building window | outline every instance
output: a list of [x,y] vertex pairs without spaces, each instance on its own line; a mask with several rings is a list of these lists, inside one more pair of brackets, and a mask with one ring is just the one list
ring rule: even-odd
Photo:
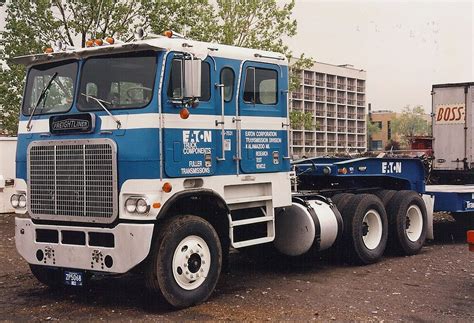
[[246,71],[246,74],[243,98],[245,102],[255,104],[260,104],[273,105],[277,103],[277,71],[268,69],[257,68],[253,67],[249,67]]
[[382,140],[374,140],[372,141],[371,142],[371,150],[382,150]]
[[387,121],[387,139],[390,140],[391,140],[392,136],[391,131],[391,121]]
[[382,129],[382,122],[380,121],[374,121],[373,124],[375,125],[380,129]]

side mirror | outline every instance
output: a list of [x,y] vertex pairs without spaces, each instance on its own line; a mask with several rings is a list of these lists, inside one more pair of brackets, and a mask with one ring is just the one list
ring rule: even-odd
[[197,98],[201,97],[201,66],[202,60],[197,59],[184,60],[184,81],[183,98]]

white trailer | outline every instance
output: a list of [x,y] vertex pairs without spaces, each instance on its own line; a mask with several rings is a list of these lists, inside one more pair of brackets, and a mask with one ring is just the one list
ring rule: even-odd
[[0,137],[0,213],[12,213],[15,211],[12,207],[9,200],[11,195],[13,194],[13,180],[15,177],[15,158],[17,141],[17,137]]
[[468,83],[442,84],[432,85],[432,115],[433,135],[434,139],[433,146],[434,155],[433,170],[439,174],[445,181],[450,181],[442,184],[455,184],[457,180],[452,177],[464,178],[461,174],[474,169],[473,134],[474,121],[472,105],[474,98],[474,82]]

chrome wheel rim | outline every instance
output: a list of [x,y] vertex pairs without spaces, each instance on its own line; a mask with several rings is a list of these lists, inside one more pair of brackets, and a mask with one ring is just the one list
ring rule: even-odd
[[185,238],[179,243],[173,255],[172,266],[173,275],[176,282],[180,287],[186,290],[194,290],[203,284],[209,273],[211,260],[210,250],[206,242],[199,236],[192,235]]

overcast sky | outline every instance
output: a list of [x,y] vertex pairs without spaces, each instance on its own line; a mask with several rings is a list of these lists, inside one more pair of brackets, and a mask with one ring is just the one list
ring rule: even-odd
[[335,64],[348,63],[367,71],[367,96],[373,110],[389,109],[396,111],[407,105],[423,105],[428,113],[431,109],[431,84],[441,83],[474,81],[474,23],[474,5],[472,1],[337,1],[297,0],[294,15],[298,23],[298,35],[286,41],[297,54],[303,52],[318,61]]
[[[367,96],[372,105],[373,110],[388,109],[398,111],[406,105],[423,105],[428,113],[431,108],[430,85],[440,83],[474,81],[474,1],[362,1],[358,0],[344,1],[296,0],[294,15],[298,22],[298,35],[286,41],[296,54],[304,53],[318,61],[335,64],[351,64],[367,71]],[[0,29],[3,28],[5,15],[4,11],[5,7],[0,7]],[[280,4],[285,0],[278,0]]]

